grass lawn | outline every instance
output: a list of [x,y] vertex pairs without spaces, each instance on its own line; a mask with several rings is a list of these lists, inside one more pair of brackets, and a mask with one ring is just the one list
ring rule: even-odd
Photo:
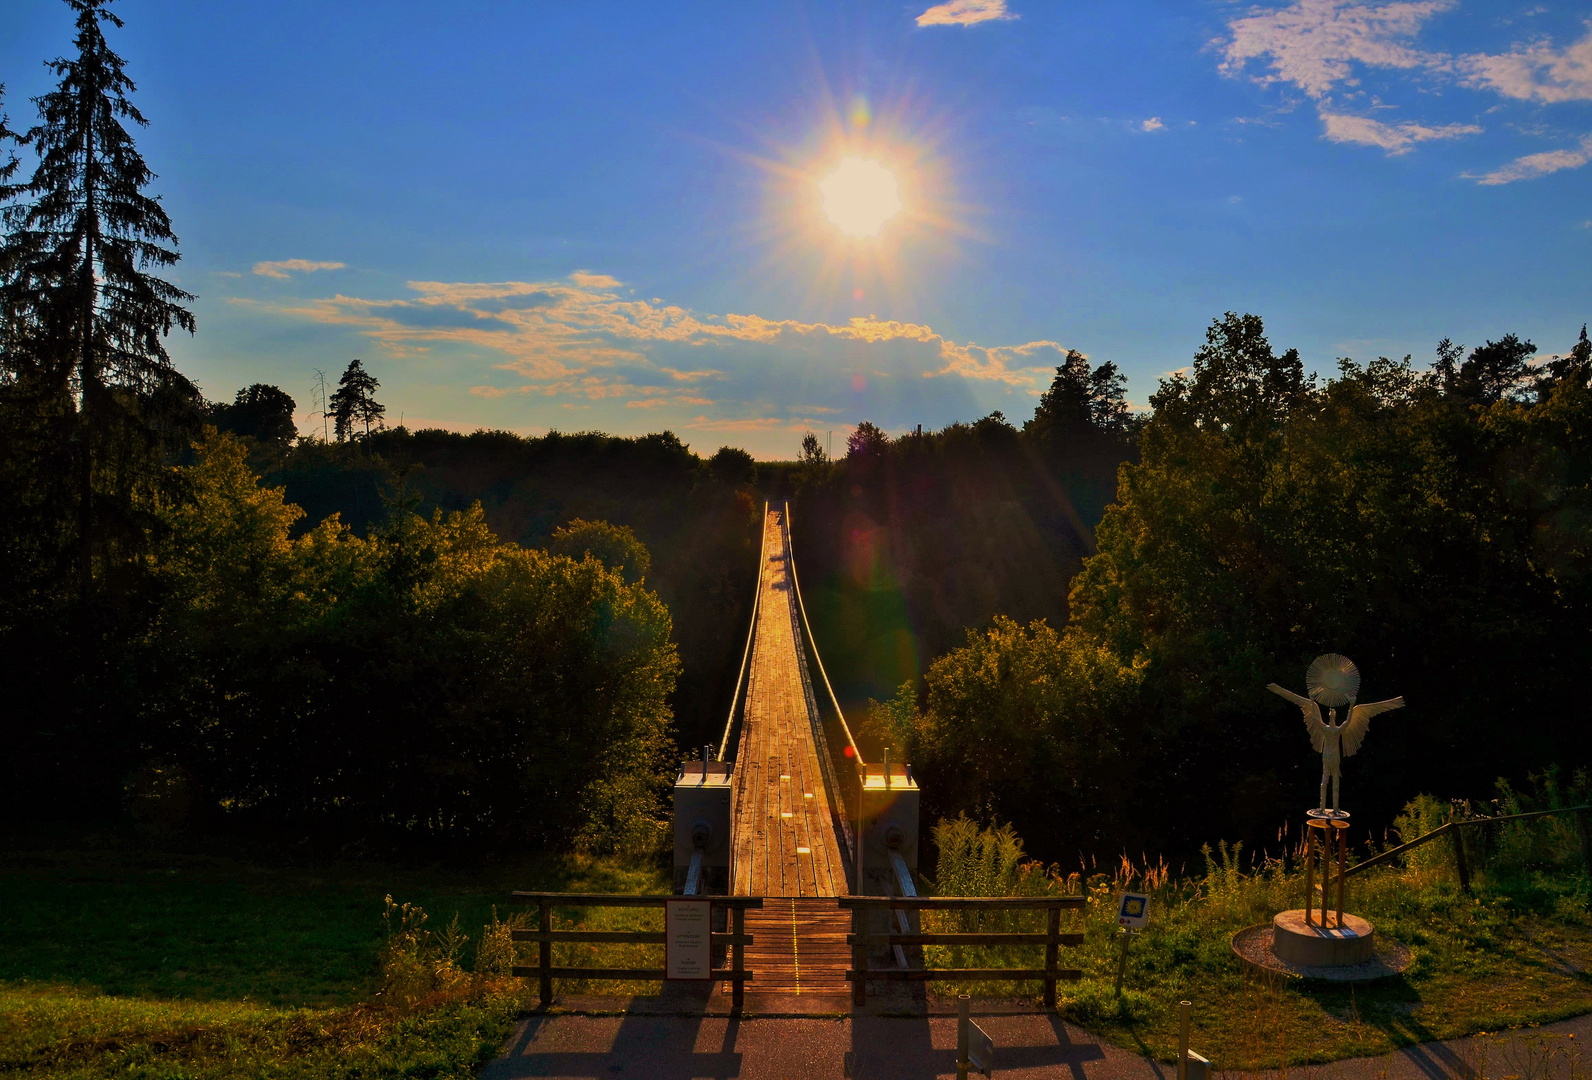
[[[1557,1020],[1592,1012],[1592,921],[1589,917],[1589,884],[1577,848],[1565,867],[1476,876],[1474,895],[1462,893],[1440,850],[1429,851],[1424,867],[1375,869],[1352,879],[1346,909],[1371,920],[1380,934],[1412,947],[1415,962],[1402,975],[1359,985],[1309,981],[1257,972],[1231,953],[1230,936],[1247,925],[1266,924],[1277,911],[1303,906],[1304,884],[1296,864],[1271,860],[1249,874],[1218,858],[1205,875],[1176,880],[1151,872],[1152,918],[1147,930],[1133,938],[1123,998],[1113,994],[1120,947],[1114,920],[1116,894],[1125,887],[1146,891],[1145,876],[1128,870],[1083,881],[1045,873],[1036,867],[1010,878],[1010,892],[1090,892],[1088,915],[1065,915],[1087,931],[1083,947],[1062,952],[1062,964],[1082,969],[1083,980],[1058,988],[1063,1016],[1119,1044],[1168,1061],[1176,1058],[1178,1002],[1194,1003],[1191,1045],[1223,1069],[1273,1068],[1383,1054],[1411,1044]],[[1024,957],[1019,950],[927,950],[929,966],[1043,966],[1039,949]],[[973,992],[1038,994],[1038,983],[977,986]],[[1031,915],[1029,925],[1000,928],[1042,930]],[[935,991],[956,994],[953,984],[942,984]]]
[[[123,835],[89,840],[11,842],[0,850],[0,1075],[93,1078],[468,1076],[495,1052],[535,990],[512,979],[469,973],[482,932],[513,888],[609,892],[666,892],[661,870],[579,858],[398,866],[366,862],[325,863],[156,850]],[[1010,892],[1090,890],[1086,945],[1063,956],[1086,976],[1062,987],[1062,1014],[1118,1044],[1166,1059],[1174,1053],[1176,1002],[1195,1002],[1194,1046],[1224,1069],[1284,1066],[1383,1053],[1413,1043],[1592,1012],[1592,926],[1585,873],[1543,870],[1509,876],[1478,873],[1476,895],[1463,894],[1442,865],[1376,871],[1355,880],[1348,906],[1415,951],[1415,963],[1403,976],[1353,988],[1253,974],[1229,951],[1229,934],[1297,903],[1303,884],[1276,862],[1248,875],[1219,862],[1207,875],[1178,881],[1150,874],[1154,905],[1150,928],[1134,940],[1123,999],[1115,998],[1114,894],[1129,878],[1064,879],[1028,871]],[[433,932],[453,920],[470,939],[451,962],[439,935],[417,938],[406,969],[395,964],[383,912],[386,896],[425,908]],[[656,966],[651,947],[559,947],[558,962]],[[969,949],[929,956],[931,966],[1032,966],[1034,957]],[[620,909],[583,917],[589,928],[637,928],[658,914]],[[567,983],[560,993],[618,992],[645,988]],[[1008,996],[1038,988],[996,984],[973,991]]]
[[456,915],[470,940],[461,957],[468,964],[482,929],[514,888],[614,892],[665,891],[663,874],[609,862],[569,858],[473,865],[389,866],[372,863],[308,863],[157,851],[124,836],[106,835],[88,845],[12,840],[0,856],[0,1073],[57,1077],[361,1076],[382,1075],[466,1076],[499,1046],[523,1005],[524,987],[503,978],[455,979],[410,997],[396,993],[382,971],[384,896],[424,907],[434,930]]

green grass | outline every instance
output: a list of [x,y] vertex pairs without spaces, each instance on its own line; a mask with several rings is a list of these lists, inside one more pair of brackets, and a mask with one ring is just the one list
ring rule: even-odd
[[[1062,953],[1062,964],[1083,970],[1082,981],[1060,986],[1060,1008],[1067,1018],[1124,1046],[1170,1061],[1176,1050],[1178,1001],[1194,1002],[1192,1044],[1223,1069],[1270,1068],[1384,1054],[1410,1044],[1540,1023],[1592,1012],[1592,893],[1571,833],[1574,856],[1563,865],[1532,870],[1498,857],[1499,873],[1478,872],[1473,896],[1460,891],[1439,850],[1432,850],[1419,866],[1370,871],[1352,879],[1346,909],[1372,920],[1378,933],[1412,947],[1415,963],[1400,976],[1355,986],[1298,980],[1256,972],[1231,953],[1230,936],[1244,927],[1268,923],[1276,911],[1303,906],[1304,883],[1294,861],[1268,860],[1251,872],[1241,872],[1237,858],[1218,856],[1205,874],[1174,881],[1167,873],[1124,866],[1114,875],[1066,876],[1021,860],[1020,842],[985,829],[981,840],[962,839],[959,862],[941,875],[980,885],[986,894],[1089,893],[1088,914],[1063,916],[1086,930],[1085,945]],[[1116,894],[1125,887],[1153,893],[1151,925],[1133,939],[1123,997],[1113,994],[1120,946],[1114,921]],[[1040,949],[975,950],[925,949],[928,966],[1042,967]],[[973,993],[1037,996],[1038,984],[1005,983],[973,987]],[[1041,915],[1007,915],[996,929],[1043,930]],[[925,918],[925,928],[976,929],[965,917]],[[949,983],[934,985],[935,993],[957,993]]]
[[[47,1077],[345,1077],[381,1075],[467,1076],[501,1044],[528,998],[524,985],[500,975],[467,972],[482,932],[513,889],[615,892],[667,891],[665,877],[654,868],[570,857],[475,865],[389,866],[376,863],[311,863],[160,851],[117,836],[88,851],[61,843],[12,843],[0,856],[0,1073]],[[456,965],[442,964],[435,934],[411,951],[424,969],[418,983],[404,972],[387,943],[382,901],[387,896],[425,908],[430,931],[457,918],[469,938]]]

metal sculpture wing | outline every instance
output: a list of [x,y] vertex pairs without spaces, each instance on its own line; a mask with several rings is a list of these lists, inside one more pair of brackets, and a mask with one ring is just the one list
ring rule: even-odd
[[1353,662],[1341,654],[1331,653],[1317,657],[1309,666],[1306,675],[1306,682],[1310,697],[1324,705],[1336,708],[1351,704],[1357,697],[1360,681],[1360,673]]
[[1368,730],[1370,719],[1378,714],[1404,707],[1406,701],[1400,696],[1395,698],[1373,703],[1362,704],[1353,708],[1344,727],[1342,738],[1342,751],[1344,756],[1352,756],[1357,752]]
[[1307,730],[1311,738],[1314,749],[1318,752],[1322,752],[1325,746],[1326,730],[1318,704],[1310,698],[1294,693],[1275,683],[1270,683],[1266,688],[1300,707]]

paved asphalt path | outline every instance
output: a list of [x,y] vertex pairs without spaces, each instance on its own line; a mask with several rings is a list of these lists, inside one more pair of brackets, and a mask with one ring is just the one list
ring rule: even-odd
[[[841,1079],[848,1052],[852,1055],[856,1080],[922,1079],[955,1077],[956,1019],[940,1014],[908,1018],[799,1016],[739,1019],[724,1015],[668,1016],[630,1014],[621,1016],[573,1013],[530,1017],[519,1026],[500,1057],[481,1072],[481,1080],[519,1080],[530,1077],[671,1080],[792,1080],[796,1078]],[[996,1078],[1087,1080],[1176,1080],[1176,1068],[1102,1042],[1053,1016],[1033,1013],[980,1015],[976,1006],[973,1017],[997,1043]],[[1537,1071],[1503,1061],[1498,1048],[1484,1051],[1469,1038],[1424,1044],[1389,1055],[1251,1076],[1292,1080],[1441,1080],[1472,1077],[1481,1052],[1489,1054],[1488,1076],[1529,1075]],[[1592,1015],[1541,1027],[1540,1031],[1574,1035],[1577,1044],[1592,1039]],[[1539,1072],[1532,1080],[1553,1080]]]

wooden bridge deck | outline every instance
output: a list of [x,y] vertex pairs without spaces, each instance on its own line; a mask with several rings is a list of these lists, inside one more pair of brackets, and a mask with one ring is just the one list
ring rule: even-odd
[[765,519],[759,605],[748,686],[734,773],[733,894],[772,897],[834,897],[848,892],[846,871],[835,831],[833,810],[819,757],[819,719],[805,671],[797,612],[789,569],[790,547],[783,511],[770,508]]

